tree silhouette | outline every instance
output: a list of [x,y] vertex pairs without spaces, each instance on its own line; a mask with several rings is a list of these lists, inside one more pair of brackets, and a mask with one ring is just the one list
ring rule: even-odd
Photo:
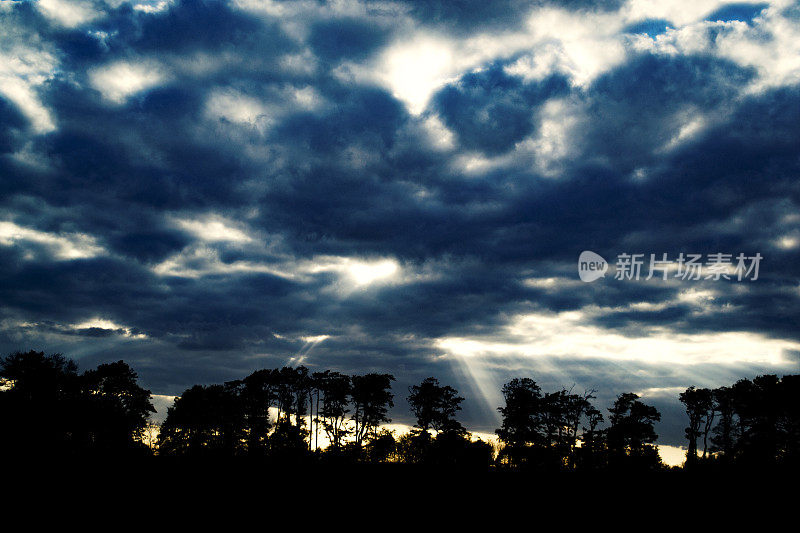
[[353,408],[351,419],[354,423],[353,433],[356,447],[361,448],[365,440],[375,435],[380,424],[390,422],[387,411],[394,406],[391,390],[391,382],[395,380],[394,376],[387,374],[370,373],[362,376],[354,376],[350,379],[352,384],[351,393]]
[[610,409],[610,425],[607,435],[610,460],[614,461],[614,466],[625,468],[657,468],[660,462],[656,449],[650,445],[658,439],[654,429],[654,423],[660,420],[661,416],[657,409],[639,401],[639,396],[633,393],[625,393],[620,395]]
[[[703,437],[711,436],[708,456],[704,454],[707,463],[728,467],[733,466],[748,468],[773,468],[779,465],[796,466],[800,463],[800,411],[797,400],[800,389],[797,375],[789,375],[779,378],[774,375],[762,375],[751,379],[741,379],[731,386],[724,386],[710,391],[711,400],[709,408],[708,393],[703,396],[702,405],[707,411],[700,408],[698,416],[703,416]],[[693,391],[691,386],[686,392]]]
[[161,427],[159,438],[159,450],[166,455],[230,455],[236,453],[244,439],[244,412],[232,386],[212,385],[207,386],[195,385],[176,398],[173,406],[168,409],[167,416]]
[[599,425],[604,422],[604,418],[601,412],[593,406],[590,405],[585,412],[586,425],[582,425],[581,444],[580,448],[574,449],[576,468],[583,470],[592,470],[604,466],[605,460],[606,444],[603,431],[598,429]]
[[721,387],[713,390],[714,409],[718,414],[718,424],[712,429],[711,451],[718,453],[722,461],[727,463],[733,459],[734,453],[736,424],[735,417],[734,393],[730,387]]
[[[442,467],[475,469],[502,468],[545,470],[650,470],[662,467],[654,442],[660,413],[632,393],[620,394],[608,410],[610,426],[603,429],[604,415],[591,404],[595,390],[574,394],[567,388],[545,394],[531,378],[514,378],[503,386],[502,425],[496,431],[502,445],[494,462],[492,445],[475,439],[456,418],[464,398],[432,376],[409,388],[408,402],[416,421],[415,429],[398,437],[381,425],[390,421],[388,414],[393,402],[391,374],[348,375],[328,370],[310,374],[304,366],[257,370],[242,379],[221,384],[192,386],[175,399],[157,433],[149,418],[153,410],[150,392],[139,386],[136,373],[123,361],[104,364],[78,375],[76,364],[59,354],[30,351],[11,354],[0,360],[0,451],[3,457],[37,457],[84,456],[129,457],[133,452],[198,457],[233,457],[246,454],[275,460],[277,464],[296,461],[395,462]],[[689,419],[687,465],[705,469],[800,467],[800,375],[763,375],[714,389],[690,387],[679,395]],[[322,426],[331,445],[311,453]]]
[[374,462],[386,462],[394,455],[397,449],[397,442],[392,432],[388,430],[384,429],[375,434],[366,445],[366,455],[369,461]]
[[531,378],[515,378],[503,386],[502,391],[506,405],[499,408],[502,418],[502,425],[496,432],[503,446],[498,459],[515,467],[550,469],[575,468],[579,466],[586,467],[593,462],[593,457],[583,457],[580,461],[577,456],[578,442],[580,438],[581,421],[587,419],[591,427],[590,433],[591,445],[588,452],[584,449],[581,453],[585,456],[592,453],[600,440],[600,434],[595,427],[604,420],[591,403],[595,391],[585,391],[582,396],[565,389],[543,395],[538,385]]
[[436,431],[455,430],[460,429],[460,425],[455,419],[455,413],[461,409],[460,405],[464,398],[459,396],[457,391],[449,386],[441,386],[436,378],[430,377],[423,380],[421,384],[409,387],[409,395],[407,400],[417,421],[416,426],[423,432],[428,433],[431,428]]
[[59,354],[46,355],[42,352],[16,352],[0,360],[0,377],[4,390],[0,394],[0,445],[16,453],[28,455],[50,453],[70,449],[77,444],[71,438],[71,430],[76,425],[78,386],[77,364]]
[[352,389],[350,377],[338,372],[327,371],[315,374],[317,385],[322,395],[322,404],[318,414],[322,418],[323,426],[332,446],[337,449],[341,448],[345,437],[349,432],[346,424],[351,391]]
[[707,411],[712,408],[712,395],[710,390],[706,389],[697,389],[692,386],[679,395],[679,400],[684,404],[689,421],[689,425],[685,430],[685,434],[689,442],[687,453],[687,465],[691,466],[697,462],[697,455],[698,449],[697,445],[698,439],[701,433],[701,427],[706,417]]
[[254,372],[242,380],[241,397],[248,453],[253,456],[262,456],[266,453],[269,430],[272,426],[270,414],[270,410],[276,398],[276,383],[274,370],[262,369]]
[[85,372],[79,380],[81,397],[86,415],[85,425],[87,445],[108,451],[117,451],[134,448],[139,446],[150,415],[155,410],[150,402],[151,392],[142,388],[137,383],[137,374],[123,361],[99,365],[96,369]]
[[77,375],[77,364],[59,354],[46,355],[42,352],[31,351],[14,353],[0,360],[0,379],[3,385],[0,395],[0,447],[24,455],[66,453],[123,454],[146,451],[146,447],[141,443],[149,415],[154,410],[150,400],[150,392],[138,386],[136,373],[122,361],[102,365],[81,375]]
[[777,455],[776,459],[779,464],[796,468],[800,465],[800,400],[800,375],[787,375],[782,378],[778,388],[777,401],[781,407],[779,413],[777,427],[778,436],[777,441]]
[[502,416],[502,425],[496,432],[499,438],[505,444],[502,454],[512,465],[521,466],[528,460],[530,446],[544,446],[544,438],[542,434],[543,422],[541,411],[542,396],[540,387],[531,378],[515,378],[503,386],[502,391],[506,406],[498,408]]
[[[471,435],[455,417],[465,399],[458,395],[458,391],[450,386],[442,386],[436,378],[428,377],[418,385],[409,387],[408,404],[417,420],[416,429],[402,438],[398,445],[401,457],[405,462],[452,468],[487,468],[494,452],[490,444],[480,441],[472,441]],[[431,436],[430,429],[437,432],[435,437]]]

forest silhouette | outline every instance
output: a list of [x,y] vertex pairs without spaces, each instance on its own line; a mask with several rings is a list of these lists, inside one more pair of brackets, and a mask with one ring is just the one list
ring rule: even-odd
[[[454,389],[431,377],[409,388],[406,399],[416,423],[410,431],[398,435],[386,428],[395,399],[391,374],[349,375],[334,371],[312,372],[304,366],[258,370],[241,379],[213,385],[195,385],[176,398],[159,427],[150,421],[154,411],[150,392],[139,385],[137,375],[123,360],[78,373],[77,364],[61,355],[32,351],[11,353],[0,361],[0,452],[4,458],[99,458],[122,459],[158,457],[205,461],[239,457],[276,464],[333,465],[406,465],[474,471],[589,472],[645,472],[667,470],[657,453],[655,425],[661,414],[633,393],[621,393],[605,413],[593,404],[596,390],[544,392],[532,378],[514,378],[502,387],[501,423],[495,443],[474,438],[457,419],[464,398]],[[690,387],[678,396],[687,413],[687,459],[682,469],[695,471],[796,468],[800,462],[800,375],[764,375],[715,389]]]

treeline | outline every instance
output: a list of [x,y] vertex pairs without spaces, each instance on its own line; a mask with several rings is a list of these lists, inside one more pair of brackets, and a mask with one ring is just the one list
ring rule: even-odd
[[21,455],[44,457],[59,455],[144,455],[150,453],[141,438],[151,413],[155,412],[150,400],[151,392],[138,386],[136,373],[123,361],[100,365],[95,369],[78,374],[76,364],[59,354],[47,355],[41,352],[30,351],[26,353],[14,353],[0,360],[0,450],[5,458]]
[[731,467],[800,466],[800,375],[789,375],[779,378],[774,375],[762,375],[751,380],[747,379],[738,380],[735,384],[714,389],[690,387],[678,397],[686,408],[689,424],[685,431],[688,442],[686,468]]
[[653,443],[658,439],[653,425],[661,419],[657,409],[640,401],[638,395],[631,393],[621,394],[609,409],[608,428],[599,428],[605,421],[603,414],[591,402],[596,391],[587,391],[582,394],[574,394],[567,390],[544,394],[532,378],[519,378],[512,380],[501,388],[506,405],[499,408],[502,418],[502,426],[496,432],[502,445],[497,460],[498,464],[523,469],[550,470],[656,470],[664,467]]
[[388,374],[372,373],[352,376],[333,371],[311,372],[305,367],[258,370],[241,380],[227,382],[221,385],[195,386],[185,391],[170,408],[159,432],[158,453],[164,455],[193,456],[235,456],[262,457],[283,461],[318,460],[330,462],[389,462],[488,467],[495,453],[491,444],[472,440],[470,434],[454,417],[463,400],[452,387],[442,386],[432,377],[410,388],[407,400],[417,420],[415,430],[398,437],[381,426],[392,421],[387,414],[395,404],[391,385],[395,378]]
[[[75,364],[62,356],[31,351],[0,358],[0,449],[7,454],[140,455],[205,458],[244,457],[279,462],[388,463],[543,471],[656,470],[664,468],[657,453],[655,425],[661,414],[633,393],[620,394],[605,415],[593,404],[595,390],[577,394],[567,389],[544,393],[532,378],[515,378],[502,387],[504,405],[498,409],[502,418],[497,445],[474,438],[457,419],[464,398],[454,389],[431,377],[409,388],[406,399],[417,424],[408,432],[399,436],[385,428],[395,400],[391,374],[349,375],[333,371],[313,372],[304,367],[259,370],[242,379],[214,385],[192,387],[176,398],[154,439],[147,441],[150,414],[154,412],[149,392],[138,385],[136,374],[122,360],[78,374]],[[688,466],[712,464],[797,464],[800,429],[796,394],[799,376],[763,376],[714,390],[690,388],[680,396],[690,418]]]
[[311,372],[305,367],[258,370],[242,379],[214,385],[192,387],[176,398],[150,447],[142,444],[148,429],[148,416],[154,411],[149,392],[138,386],[136,374],[121,360],[78,375],[75,364],[58,354],[49,356],[34,351],[13,354],[0,361],[0,415],[4,418],[2,446],[18,453],[131,454],[156,453],[162,456],[207,457],[253,457],[278,461],[387,462],[486,469],[491,466],[555,470],[618,467],[659,468],[660,462],[652,443],[657,438],[652,426],[660,414],[631,394],[621,395],[610,410],[610,427],[602,431],[603,415],[592,405],[593,391],[578,395],[565,390],[546,394],[530,379],[514,379],[503,387],[505,406],[500,408],[503,424],[497,432],[501,446],[475,439],[457,419],[464,398],[454,389],[431,377],[409,388],[406,400],[417,423],[411,431],[398,436],[384,428],[394,403],[393,375],[373,373],[352,376],[333,371]]

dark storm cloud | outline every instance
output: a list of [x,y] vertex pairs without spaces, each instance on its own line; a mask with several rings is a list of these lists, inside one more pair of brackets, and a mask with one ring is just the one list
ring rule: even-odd
[[647,54],[636,58],[598,79],[591,88],[589,112],[591,117],[588,134],[582,144],[599,156],[609,159],[616,170],[631,170],[637,165],[648,164],[657,148],[666,145],[679,131],[681,119],[686,119],[678,113],[691,113],[696,110],[708,113],[728,104],[739,89],[752,78],[754,72],[726,61],[702,56],[655,56]]
[[19,113],[17,109],[4,99],[0,99],[0,153],[13,153],[19,146],[21,139],[21,131],[24,127],[26,122],[23,116]]
[[568,93],[568,81],[562,76],[553,76],[539,83],[524,84],[520,79],[505,74],[501,65],[493,65],[487,70],[466,75],[455,84],[450,85],[435,96],[433,102],[435,108],[458,138],[463,147],[482,151],[488,154],[503,153],[532,132],[535,126],[531,118],[537,107],[547,99]]
[[535,4],[534,0],[503,0],[496,2],[481,2],[477,0],[457,0],[453,1],[435,0],[425,0],[421,1],[401,2],[409,7],[411,15],[427,24],[449,26],[458,31],[467,31],[477,29],[486,29],[502,25],[506,26],[518,24],[523,16],[528,13]]
[[400,103],[383,90],[374,88],[349,88],[345,93],[342,86],[330,86],[330,92],[322,93],[336,99],[337,104],[332,112],[319,114],[303,113],[288,117],[274,132],[272,139],[280,143],[302,143],[302,148],[310,150],[314,155],[329,156],[355,143],[366,148],[383,152],[390,147],[405,114]]
[[[389,6],[368,5],[363,13],[327,15],[322,2],[296,20],[238,10],[224,2],[186,1],[153,14],[97,3],[106,15],[70,29],[51,21],[26,2],[1,12],[2,24],[18,42],[51,51],[59,66],[33,92],[54,119],[55,130],[40,135],[13,100],[0,96],[0,222],[16,224],[0,237],[0,347],[62,350],[88,364],[125,357],[156,393],[179,394],[188,384],[237,378],[259,367],[298,363],[350,372],[389,371],[396,374],[399,400],[409,385],[432,374],[472,392],[464,420],[485,431],[493,426],[469,372],[435,346],[437,338],[485,336],[504,342],[504,328],[516,313],[579,311],[596,305],[608,311],[588,317],[585,325],[634,337],[653,326],[687,334],[744,331],[782,339],[799,339],[795,318],[800,312],[797,248],[775,246],[781,238],[798,236],[800,92],[796,85],[745,92],[757,70],[708,55],[629,53],[621,63],[581,86],[560,70],[534,81],[509,73],[515,58],[495,59],[440,86],[421,116],[413,116],[389,88],[349,75],[343,64],[370,64],[410,23],[398,14],[454,35],[518,28],[530,10],[543,2],[428,2]],[[755,283],[710,282],[693,285],[605,280],[581,285],[575,274],[575,259],[588,248],[611,260],[618,253],[763,253],[762,278]],[[603,390],[602,407],[623,389],[685,387],[707,374],[718,384],[770,368],[744,365],[692,372],[657,366],[636,379],[613,362],[576,359],[494,363],[497,383],[522,372],[539,372],[548,390],[572,385]],[[541,134],[544,107],[562,101],[579,117],[569,136],[570,153],[556,176],[543,176],[517,150],[517,144]],[[398,261],[403,279],[361,287],[336,270],[301,271],[303,260],[324,264],[324,256]],[[166,72],[158,83],[111,101],[93,74],[119,62]],[[247,239],[214,238],[179,221],[218,219],[247,230]],[[424,123],[436,117],[453,133],[454,147],[443,150],[430,145]],[[477,154],[510,162],[478,174],[463,172],[456,161]],[[688,288],[711,289],[717,294],[713,304],[682,301],[677,297]],[[619,3],[549,2],[550,6],[586,11],[618,9]],[[626,28],[625,32],[660,35],[669,23],[652,19]],[[698,133],[681,138],[684,125],[697,117],[705,121]],[[219,94],[234,111],[216,114],[210,103]],[[62,257],[68,247],[87,248],[79,257]],[[111,321],[118,327],[85,325],[93,318]],[[331,336],[311,347],[303,337]],[[528,282],[556,278],[552,285]]]
[[336,61],[344,58],[355,59],[362,59],[369,55],[388,42],[388,33],[368,22],[355,19],[342,19],[330,21],[319,21],[312,26],[309,42],[316,55],[327,61]]

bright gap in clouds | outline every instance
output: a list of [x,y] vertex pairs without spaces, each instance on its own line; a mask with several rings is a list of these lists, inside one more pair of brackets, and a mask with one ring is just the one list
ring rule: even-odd
[[[482,402],[482,407],[500,423],[494,409],[503,403],[501,391],[505,374],[529,375],[540,381],[545,378],[566,387],[577,383],[572,368],[585,372],[599,363],[621,376],[627,376],[626,382],[633,390],[642,383],[653,383],[657,376],[671,375],[696,380],[696,385],[705,386],[715,378],[707,374],[710,367],[722,370],[742,368],[765,368],[778,373],[786,371],[793,366],[787,355],[800,349],[800,343],[788,340],[771,338],[752,332],[678,333],[662,327],[641,328],[637,336],[628,336],[592,324],[592,318],[600,309],[555,314],[535,313],[517,316],[502,330],[493,335],[464,337],[444,337],[434,341],[434,347],[460,371]],[[647,388],[642,395],[645,399],[656,397],[678,400],[674,390]],[[593,389],[596,384],[584,376],[582,385]],[[602,374],[596,377],[602,383]]]
[[590,312],[575,311],[552,314],[535,313],[517,316],[505,329],[506,335],[499,339],[475,337],[449,337],[438,339],[434,345],[446,353],[460,357],[489,357],[552,358],[564,357],[590,359],[595,358],[619,361],[629,361],[643,365],[654,364],[693,365],[711,363],[724,365],[749,364],[780,366],[786,364],[786,355],[790,350],[800,350],[800,342],[770,338],[752,332],[678,333],[662,327],[640,328],[641,337],[627,336],[592,324],[593,316],[607,310],[597,309]]
[[384,260],[375,262],[367,262],[353,261],[347,267],[348,273],[357,285],[361,286],[370,284],[376,281],[392,277],[398,270],[398,266],[396,262],[391,260]]
[[324,335],[306,336],[299,338],[305,343],[295,356],[289,358],[287,364],[296,366],[303,364],[317,345],[330,338],[330,335]]
[[509,59],[520,53],[527,54],[510,69],[528,79],[537,79],[559,72],[568,75],[576,85],[585,85],[597,76],[624,60],[625,52],[619,32],[624,20],[616,15],[596,13],[590,18],[583,14],[560,9],[544,8],[532,11],[524,29],[502,33],[485,34],[481,33],[462,37],[418,31],[405,35],[389,46],[372,65],[349,65],[347,70],[361,77],[373,79],[387,87],[397,98],[405,103],[410,113],[418,115],[424,111],[435,92],[466,73],[484,66],[488,61]]
[[410,41],[396,46],[387,51],[384,61],[386,72],[384,76],[385,81],[391,88],[395,96],[408,104],[409,111],[413,114],[420,114],[424,109],[434,91],[445,83],[449,77],[453,75],[453,52],[447,41],[433,38],[421,38],[417,37]]
[[80,323],[70,325],[70,327],[77,330],[90,329],[94,329],[109,330],[119,332],[122,336],[134,339],[146,339],[148,335],[141,333],[134,333],[132,328],[127,326],[121,325],[111,320],[95,317]]
[[[171,276],[197,279],[201,277],[228,274],[264,273],[303,283],[313,282],[320,274],[332,273],[336,275],[337,281],[333,287],[340,296],[346,296],[355,290],[385,283],[403,283],[426,277],[421,274],[417,276],[406,276],[400,264],[394,258],[365,259],[354,257],[330,256],[316,256],[309,259],[300,259],[287,252],[272,248],[274,243],[260,241],[244,229],[237,228],[234,222],[219,217],[202,219],[174,219],[175,225],[193,235],[198,241],[150,268],[158,276]],[[253,252],[254,260],[223,261],[222,250],[226,246],[243,247]]]
[[[800,28],[780,15],[780,10],[790,4],[787,0],[776,1],[762,13],[763,28],[755,29],[741,21],[719,22],[703,20],[709,14],[730,3],[717,0],[701,0],[692,3],[649,0],[630,0],[616,12],[595,12],[588,16],[585,12],[543,7],[530,11],[523,29],[487,34],[477,33],[466,36],[457,36],[417,29],[404,34],[386,48],[378,58],[368,64],[348,64],[343,71],[383,84],[415,115],[421,114],[436,91],[468,72],[484,67],[488,62],[516,58],[506,69],[510,74],[519,75],[529,81],[560,73],[566,75],[575,86],[585,87],[632,55],[644,51],[669,54],[708,54],[728,58],[742,65],[753,66],[761,73],[751,90],[758,91],[765,87],[797,82],[800,77],[800,55],[791,52],[799,51]],[[675,27],[656,37],[627,35],[623,30],[626,26],[651,19],[665,19]],[[698,125],[689,125],[684,137],[694,132]],[[772,38],[763,39],[765,29]],[[711,27],[725,31],[710,32]]]
[[332,272],[339,274],[341,280],[355,287],[363,287],[377,283],[392,281],[399,278],[402,270],[397,261],[390,258],[370,260],[350,257],[326,256],[318,256],[309,261],[300,263],[296,268],[298,273],[313,274]]

